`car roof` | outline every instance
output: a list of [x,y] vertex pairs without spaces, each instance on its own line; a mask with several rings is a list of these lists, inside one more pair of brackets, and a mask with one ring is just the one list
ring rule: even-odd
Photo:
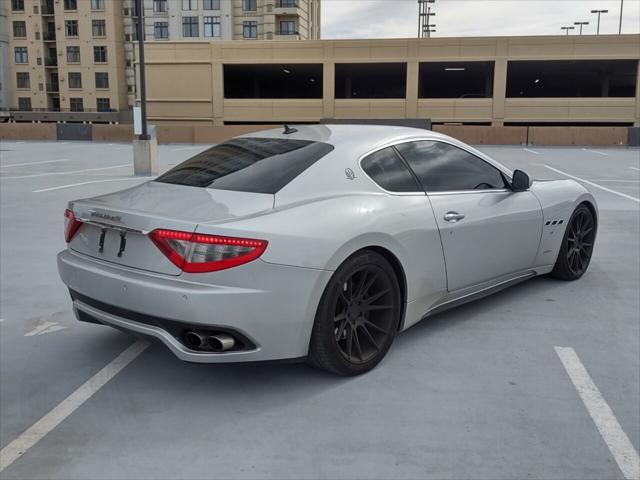
[[314,141],[328,143],[338,149],[362,150],[362,153],[374,149],[380,145],[384,145],[408,139],[422,138],[437,139],[448,139],[449,137],[429,130],[416,128],[387,125],[373,125],[342,124],[338,125],[298,125],[292,126],[297,132],[285,135],[283,127],[246,134],[241,137],[266,138],[277,138]]

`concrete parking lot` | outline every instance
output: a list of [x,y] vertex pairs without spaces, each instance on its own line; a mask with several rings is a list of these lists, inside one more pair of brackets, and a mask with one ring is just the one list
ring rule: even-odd
[[[1,479],[257,478],[624,479],[632,470],[620,469],[621,448],[633,464],[640,448],[640,149],[480,147],[511,168],[521,168],[537,179],[576,177],[592,191],[600,207],[600,229],[590,271],[579,281],[570,284],[540,277],[491,297],[436,316],[400,335],[386,358],[372,373],[356,378],[338,378],[303,365],[197,365],[180,362],[162,346],[144,344],[111,328],[76,322],[68,294],[58,277],[55,256],[63,247],[63,212],[68,200],[115,191],[146,180],[132,176],[132,148],[127,144],[1,141],[0,147],[1,261],[0,350],[0,449],[16,448],[15,459],[0,474]],[[555,347],[572,348],[615,420],[631,443],[601,433]],[[206,147],[190,145],[165,145],[158,147],[163,171]]]

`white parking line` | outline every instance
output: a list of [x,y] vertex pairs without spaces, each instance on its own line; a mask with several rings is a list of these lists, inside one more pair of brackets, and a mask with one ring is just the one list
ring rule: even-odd
[[83,404],[145,350],[149,345],[147,341],[139,340],[133,344],[76,390],[53,409],[0,451],[0,473],[19,458]]
[[68,328],[68,327],[60,325],[56,322],[47,321],[39,325],[29,332],[24,335],[26,337],[41,335],[48,333],[52,333],[58,331]]
[[594,187],[608,192],[628,199],[633,201],[640,204],[640,199],[617,191],[608,188],[587,180],[572,175],[562,171],[554,168],[548,165],[543,165],[548,169],[560,174],[564,175],[575,180],[585,183]]
[[585,148],[581,149],[584,151],[593,153],[604,156],[608,156],[608,154],[603,152],[598,151]]
[[65,159],[60,159],[43,161],[35,162],[20,163],[14,164],[0,165],[0,168],[17,167],[27,166],[32,165],[36,165],[62,162],[71,161],[71,159]]
[[540,152],[538,152],[534,150],[526,148],[523,148],[523,150],[536,155],[540,155]]
[[640,171],[640,168],[632,167],[628,167],[631,169],[636,171]]
[[131,162],[126,164],[124,164],[108,167],[95,168],[72,171],[54,172],[45,173],[19,176],[0,177],[0,179],[18,179],[39,177],[57,175],[64,175],[85,172],[97,171],[113,169],[121,168],[129,166],[132,166]]
[[624,476],[628,480],[637,480],[640,476],[640,457],[600,392],[592,380],[573,348],[567,347],[555,347],[556,352],[579,395],[602,437],[607,445]]
[[127,177],[123,178],[119,178],[99,180],[90,181],[77,183],[47,188],[32,191],[32,193],[39,193],[57,190],[79,186],[91,184],[108,182],[119,181],[140,180],[145,181],[151,180],[156,177]]

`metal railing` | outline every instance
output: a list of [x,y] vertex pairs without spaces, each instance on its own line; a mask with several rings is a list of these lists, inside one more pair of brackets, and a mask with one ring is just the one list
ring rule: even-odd
[[56,33],[54,32],[44,32],[43,35],[43,39],[46,41],[55,41],[56,39]]
[[288,30],[284,30],[282,31],[278,31],[277,30],[276,35],[287,36],[299,35],[299,32],[297,31]]
[[58,64],[57,58],[53,57],[54,58],[45,58],[45,66],[57,66]]
[[46,91],[50,93],[58,93],[59,91],[59,84],[55,83],[47,83],[46,86]]
[[296,8],[299,6],[298,5],[297,1],[285,0],[277,0],[276,4],[276,8]]

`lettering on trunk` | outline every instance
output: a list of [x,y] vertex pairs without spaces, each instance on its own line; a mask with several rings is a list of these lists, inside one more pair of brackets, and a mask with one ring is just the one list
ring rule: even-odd
[[92,217],[96,217],[105,220],[121,223],[122,221],[121,216],[119,215],[112,215],[95,211],[90,211],[91,218]]

